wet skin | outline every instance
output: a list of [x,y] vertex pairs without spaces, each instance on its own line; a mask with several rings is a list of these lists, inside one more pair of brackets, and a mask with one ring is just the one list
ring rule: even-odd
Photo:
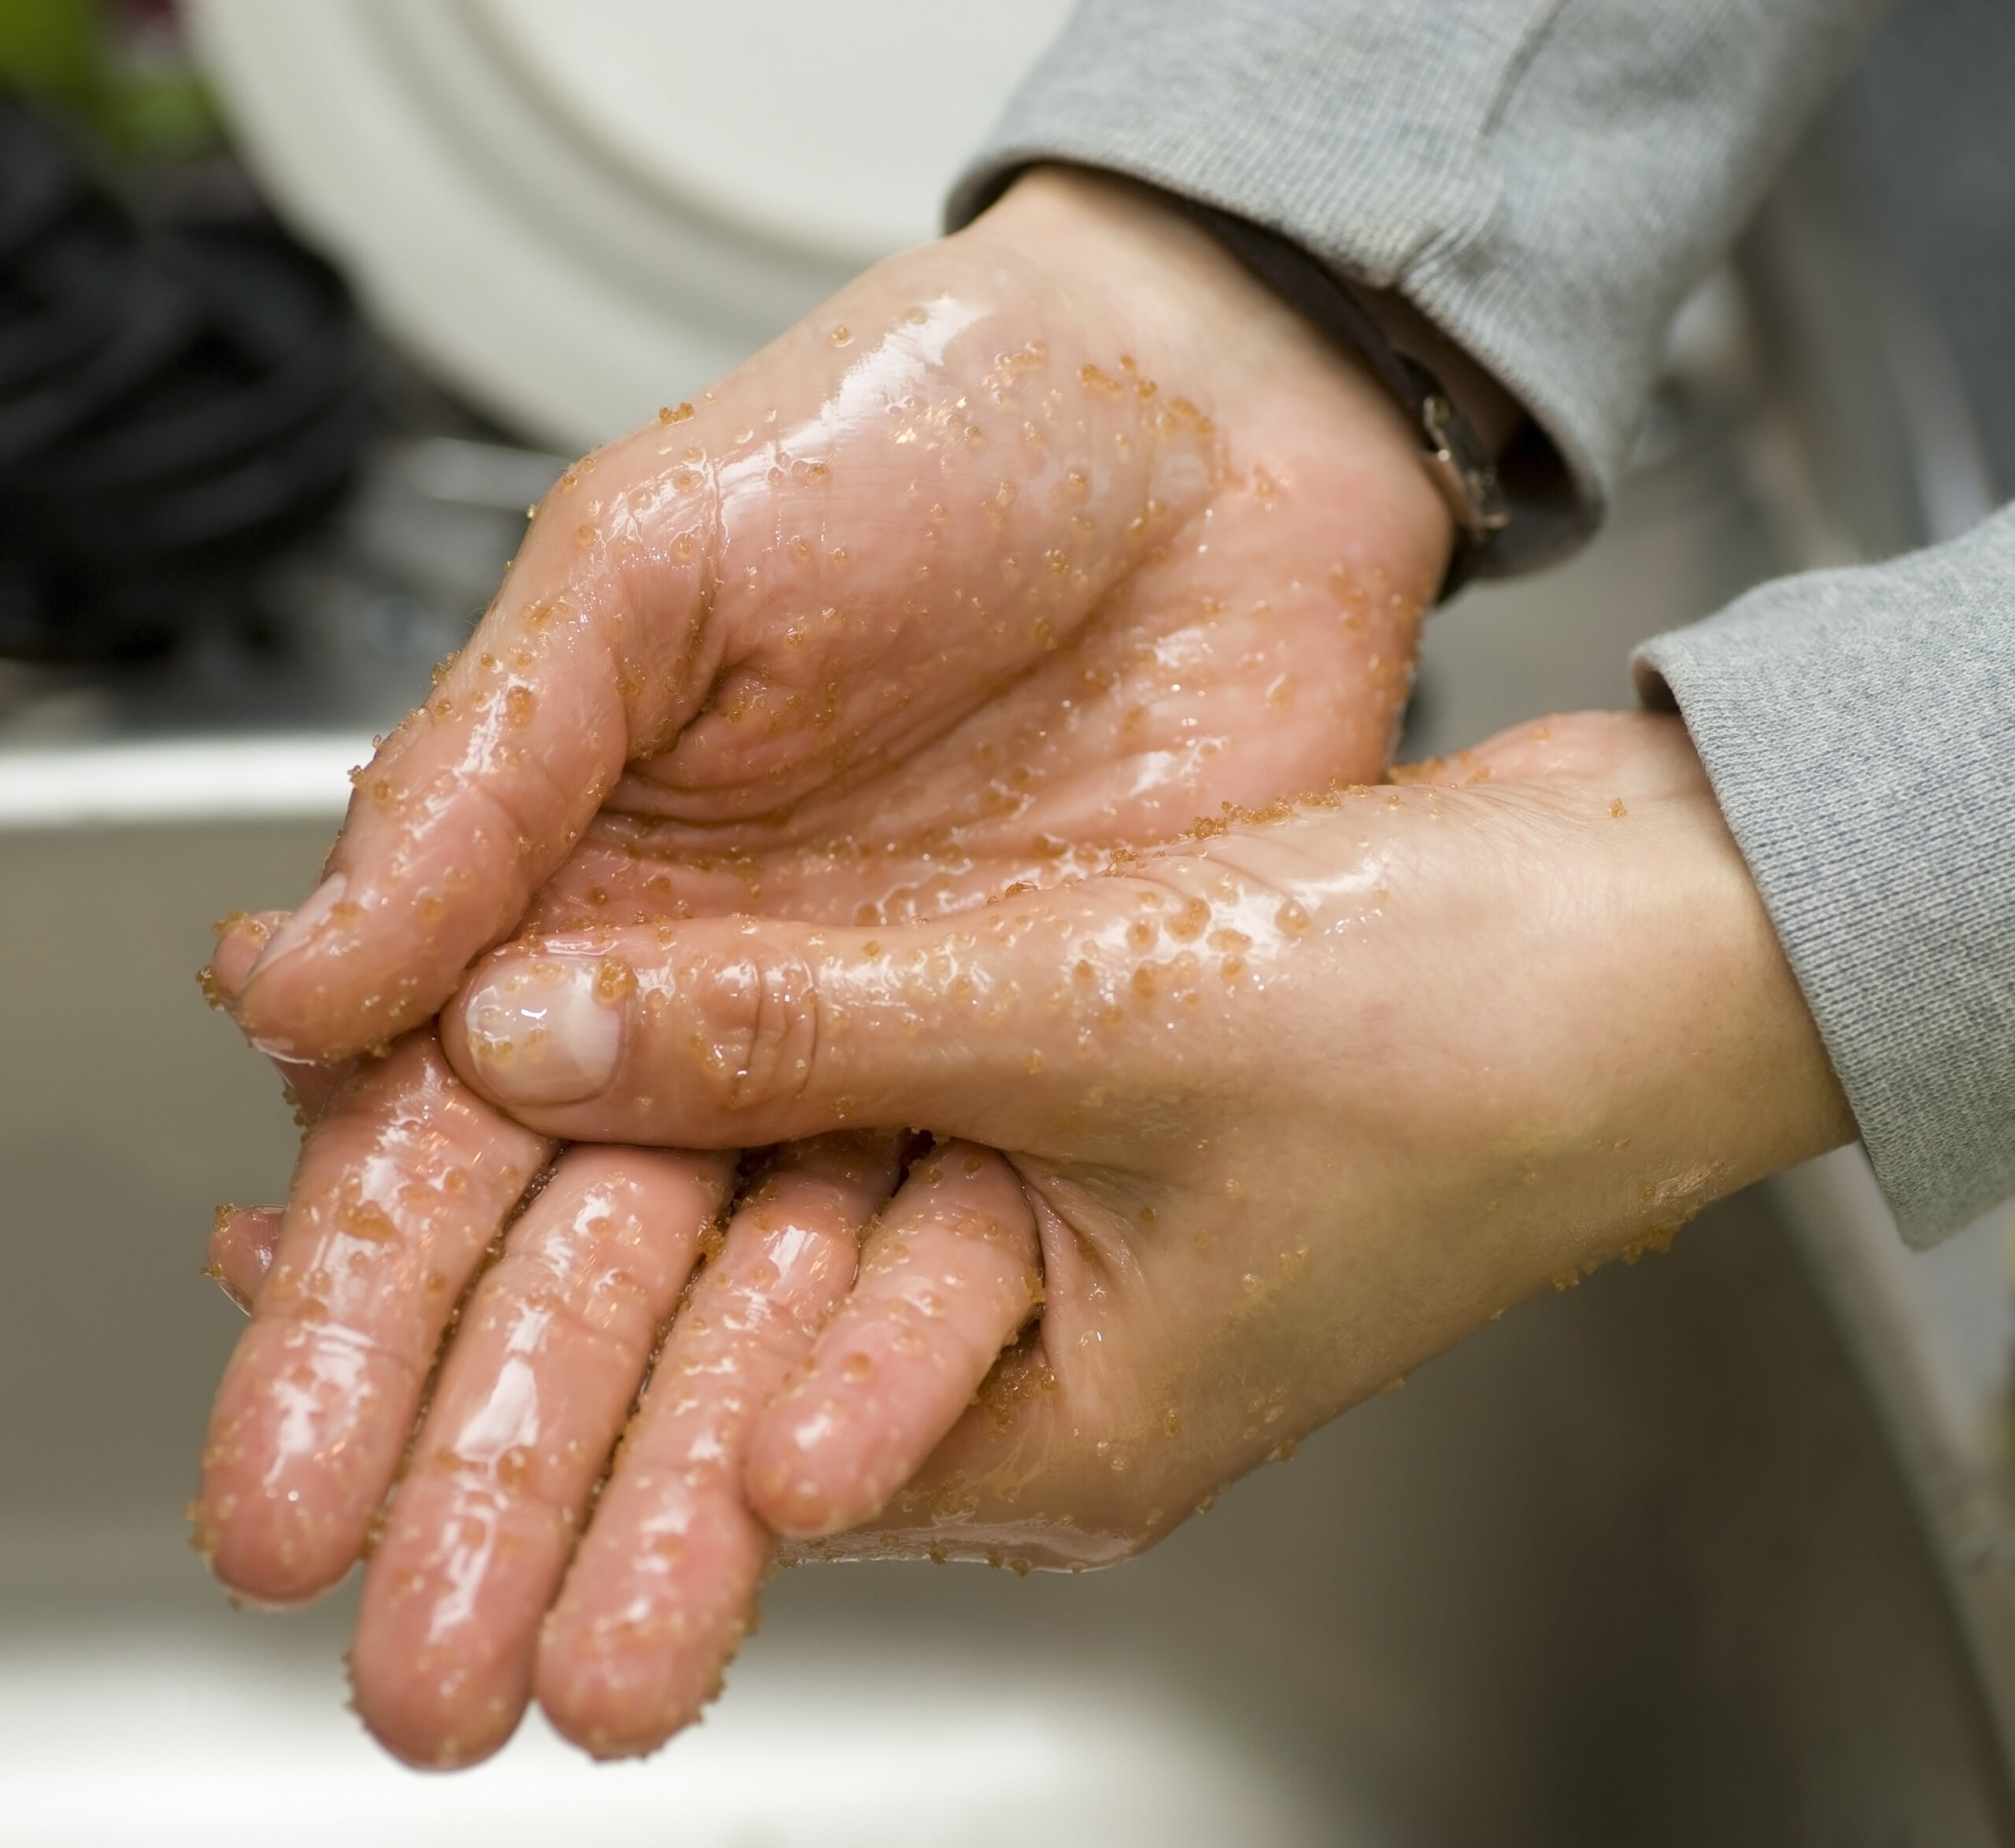
[[[508,1739],[534,1689],[560,1729],[601,1756],[649,1750],[698,1713],[746,1629],[772,1542],[741,1491],[746,1431],[829,1325],[845,1327],[885,1281],[928,1310],[922,1336],[897,1328],[882,1350],[876,1465],[889,1488],[908,1475],[948,1428],[1041,1294],[1029,1214],[1009,1169],[992,1152],[952,1145],[922,1162],[891,1203],[900,1136],[867,1133],[830,1135],[775,1151],[750,1181],[654,1359],[655,1338],[733,1173],[721,1157],[579,1146],[568,1152],[508,1233],[462,1312],[369,1567],[351,1669],[358,1709],[385,1743],[416,1765],[473,1763]],[[207,1510],[238,1491],[242,1451],[262,1453],[289,1484],[279,1497],[245,1497],[281,1521],[239,1524],[266,1571],[306,1554],[314,1577],[341,1572],[372,1508],[345,1491],[359,1434],[397,1434],[381,1401],[301,1417],[298,1379],[278,1381],[250,1340],[250,1366],[227,1376],[206,1459]],[[255,1209],[220,1214],[209,1270],[235,1298],[286,1331],[294,1292],[273,1262],[281,1215]],[[311,1140],[398,1125],[375,1091],[339,1096]],[[620,1457],[579,1553],[568,1557],[619,1429]],[[256,1440],[261,1419],[316,1435],[311,1454]],[[198,1543],[222,1550],[206,1512],[198,1512]],[[313,1196],[298,1193],[289,1212],[312,1214]],[[883,1210],[861,1256],[861,1232]],[[497,1118],[500,1140],[523,1132]]]
[[[742,1207],[698,1290],[717,1310],[677,1325],[587,1543],[568,1573],[566,1552],[723,1185],[717,1166],[650,1155],[584,1176],[573,1152],[506,1233],[522,1185],[555,1151],[460,1085],[425,1030],[336,1081],[335,1063],[431,1012],[482,945],[515,926],[556,941],[612,922],[656,931],[731,911],[849,925],[955,915],[1014,885],[1055,885],[1234,803],[1377,774],[1395,730],[1418,615],[1445,558],[1448,527],[1391,407],[1208,246],[1110,188],[1032,183],[965,236],[883,267],[703,401],[582,463],[543,508],[497,606],[438,691],[364,772],[326,886],[285,936],[247,919],[220,944],[218,980],[251,1033],[331,1100],[310,1137],[253,1323],[220,1391],[196,1519],[220,1576],[249,1596],[293,1602],[333,1584],[367,1543],[405,1453],[415,1462],[384,1523],[355,1656],[359,1709],[391,1747],[417,1762],[468,1762],[501,1743],[533,1684],[563,1730],[598,1751],[645,1750],[692,1716],[732,1647],[762,1555],[762,1536],[734,1495],[750,1420],[853,1283],[852,1241],[887,1207],[837,1328],[858,1329],[882,1398],[855,1455],[851,1506],[868,1512],[931,1451],[1033,1306],[1034,1219],[999,1158],[974,1148],[911,1177],[815,1175],[804,1164],[874,1162],[855,1144],[799,1153]],[[736,1392],[659,1408],[695,1353]],[[272,1226],[229,1222],[213,1256],[229,1274]],[[472,1273],[502,1249],[467,1302],[416,1439],[434,1358]],[[513,1442],[498,1440],[506,1357],[518,1369]],[[657,1488],[625,1486],[645,1454]]]
[[256,1043],[298,1059],[347,1057],[430,1019],[483,948],[534,926],[734,911],[889,922],[956,907],[1015,881],[1091,866],[1115,844],[1168,837],[1201,813],[1376,770],[1389,749],[1420,613],[1441,576],[1451,529],[1402,419],[1383,394],[1192,228],[1111,183],[1037,174],[964,233],[881,264],[701,398],[584,460],[546,497],[491,612],[435,690],[364,770],[325,882],[266,951],[235,1007]]
[[[800,1319],[793,1338],[809,1358],[747,1439],[749,1498],[771,1521],[826,1555],[924,1554],[1048,1565],[1108,1562],[1153,1541],[1226,1481],[1544,1283],[1662,1244],[1707,1199],[1852,1133],[1814,1032],[1684,734],[1673,722],[1596,715],[1520,732],[1410,785],[1344,793],[1148,856],[1133,870],[990,906],[975,919],[885,931],[692,922],[668,950],[655,930],[500,952],[471,992],[582,959],[630,969],[601,1004],[616,1018],[621,1063],[598,1097],[523,1111],[548,1132],[703,1143],[922,1116],[967,1137],[937,1163],[941,1187],[993,1177],[982,1140],[1008,1150],[1027,1218],[1000,1198],[962,1248],[941,1218],[888,1215],[854,1294],[823,1332]],[[934,1357],[996,1340],[1018,1236],[1040,1247],[1043,1313],[914,1478],[885,1464],[942,1380]],[[540,1661],[541,1694],[556,1706],[565,1667],[586,1671],[585,1742],[604,1751],[645,1746],[671,1706],[627,1702],[582,1640],[596,1577],[564,1592]],[[818,1033],[729,1076],[708,1048],[746,1040],[753,1007],[782,996]],[[579,1557],[615,1584],[660,1570],[647,1546],[598,1521]],[[457,1031],[467,1003],[448,1016],[454,1063],[497,1096],[527,1074]],[[745,1272],[744,1323],[789,1318],[788,1287]],[[687,1416],[747,1377],[743,1364],[692,1377]],[[638,1683],[696,1657],[639,1639]],[[604,1651],[621,1605],[600,1606]],[[626,1450],[604,1504],[625,1492]]]
[[[750,1435],[745,1484],[754,1508],[782,1532],[830,1540],[825,1554],[957,1555],[1056,1566],[1109,1562],[1152,1542],[1219,1486],[1544,1284],[1662,1244],[1709,1200],[1850,1137],[1852,1122],[1791,974],[1680,725],[1645,715],[1585,715],[1511,733],[1419,780],[1296,804],[1148,855],[1134,869],[1000,902],[974,918],[879,930],[711,922],[497,951],[443,1019],[449,1059],[471,1084],[551,1134],[703,1145],[913,1120],[1008,1154],[1041,1251],[1042,1314],[919,1471],[903,1486],[881,1462],[916,1379],[882,1384],[885,1347],[931,1322],[936,1342],[996,1325],[957,1301],[929,1307],[874,1268]],[[527,1063],[494,1055],[508,1022],[493,1003],[480,1034],[468,1030],[474,996],[534,993],[575,963],[627,972],[604,1002],[620,1053],[597,1092],[521,1105]],[[797,1025],[758,1058],[719,1059],[775,1014]]]

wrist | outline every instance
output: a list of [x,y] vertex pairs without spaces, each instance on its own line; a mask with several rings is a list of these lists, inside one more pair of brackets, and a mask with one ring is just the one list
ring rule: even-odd
[[1033,170],[1026,177],[1038,189],[1049,183],[1120,189],[1122,205],[1174,222],[1175,228],[1200,231],[1244,273],[1317,334],[1331,352],[1369,376],[1398,411],[1411,433],[1417,464],[1425,471],[1455,520],[1458,545],[1440,592],[1446,597],[1474,573],[1510,516],[1497,469],[1507,443],[1526,420],[1524,410],[1497,380],[1399,294],[1345,282],[1301,246],[1263,225],[1189,198],[1093,172],[1063,168]]
[[1476,433],[1493,464],[1500,460],[1510,438],[1528,416],[1523,407],[1496,379],[1403,297],[1392,290],[1358,290],[1356,298],[1397,351],[1422,364],[1438,380]]
[[1675,819],[1688,840],[1685,863],[1650,842],[1640,852],[1644,878],[1665,878],[1668,887],[1659,898],[1665,952],[1646,959],[1673,970],[1693,1037],[1680,1041],[1674,1063],[1682,1088],[1675,1103],[1707,1144],[1721,1148],[1739,1185],[1850,1141],[1857,1128],[1818,1030],[1758,892],[1702,774],[1697,790]]
[[1390,582],[1425,608],[1443,581],[1457,536],[1448,502],[1429,470],[1418,425],[1360,354],[1341,346],[1257,276],[1179,201],[1151,187],[1098,170],[1046,165],[1026,171],[989,209],[960,234],[1015,264],[1039,267],[1043,290],[1061,305],[1079,306],[1086,320],[1118,321],[1137,353],[1158,355],[1163,386],[1198,403],[1228,438],[1229,468],[1277,475],[1274,456],[1261,453],[1270,431],[1319,432],[1322,452],[1348,458],[1360,491],[1336,503],[1339,512],[1375,508],[1390,524],[1396,556],[1382,563]]
[[1816,1026],[1755,886],[1683,728],[1674,721],[1632,719],[1622,723],[1662,729],[1661,753],[1669,769],[1661,785],[1610,796],[1600,781],[1587,789],[1588,826],[1610,848],[1597,933],[1609,947],[1600,961],[1557,970],[1574,1026],[1577,1062],[1596,1092],[1590,1114],[1602,1126],[1588,1144],[1609,1174],[1610,1224],[1589,1223],[1584,1258],[1613,1255],[1620,1240],[1670,1230],[1710,1201],[1853,1139],[1857,1129]]
[[[1489,832],[1518,847],[1503,860],[1467,863],[1462,928],[1437,944],[1436,966],[1470,1027],[1450,1050],[1451,1112],[1472,1125],[1482,1164],[1470,1179],[1518,1223],[1510,1295],[1542,1277],[1570,1273],[1673,1229],[1715,1199],[1853,1138],[1856,1129],[1810,1013],[1683,726],[1669,717],[1588,712],[1518,727],[1423,774],[1424,781],[1459,788]],[[1488,1241],[1502,1229],[1496,1207],[1481,1222]]]

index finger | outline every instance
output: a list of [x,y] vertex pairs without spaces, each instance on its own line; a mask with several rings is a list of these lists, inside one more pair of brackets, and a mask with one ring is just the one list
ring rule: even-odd
[[[238,911],[214,926],[216,941],[211,962],[198,973],[198,981],[212,1007],[233,1010],[249,974],[275,934],[286,927],[290,914],[275,911],[250,914]],[[305,1060],[268,1053],[268,1059],[281,1079],[283,1095],[295,1111],[298,1124],[305,1130],[311,1127],[353,1074],[355,1060]]]

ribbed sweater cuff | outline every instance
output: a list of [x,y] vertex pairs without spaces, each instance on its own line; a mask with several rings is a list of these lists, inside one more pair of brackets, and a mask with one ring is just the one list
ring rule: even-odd
[[1875,567],[1807,575],[1764,586],[1710,621],[1651,640],[1636,657],[1641,693],[1681,711],[1832,1059],[1875,1170],[1907,1239],[1928,1244],[2015,1192],[2015,507],[1955,542]]

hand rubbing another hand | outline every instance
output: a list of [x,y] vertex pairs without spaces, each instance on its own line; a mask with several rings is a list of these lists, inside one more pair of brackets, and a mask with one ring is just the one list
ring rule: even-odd
[[[222,1222],[213,1259],[255,1311],[220,1392],[198,1509],[198,1538],[226,1584],[276,1602],[315,1595],[375,1540],[353,1664],[359,1711],[390,1747],[416,1764],[470,1763],[500,1746],[535,1696],[564,1734],[602,1755],[648,1750],[692,1718],[716,1685],[772,1550],[1103,1564],[1149,1544],[1214,1489],[1554,1275],[1659,1234],[1714,1194],[1845,1132],[1837,1092],[1683,734],[1669,721],[1596,717],[1508,737],[1420,782],[1378,787],[1449,531],[1396,412],[1211,246],[1122,188],[1041,176],[960,236],[882,265],[701,401],[584,460],[548,501],[494,610],[436,692],[364,774],[327,884],[287,932],[248,919],[220,944],[217,982],[254,1040],[288,1060],[312,1123],[286,1215]],[[1616,946],[1665,933],[1659,981]]]

